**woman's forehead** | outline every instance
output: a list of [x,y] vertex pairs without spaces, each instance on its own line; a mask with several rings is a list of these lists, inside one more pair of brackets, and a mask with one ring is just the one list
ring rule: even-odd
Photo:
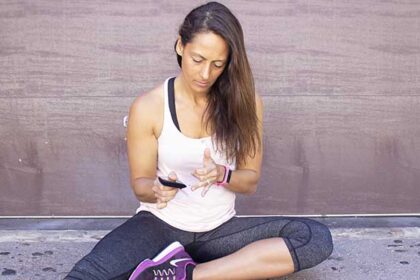
[[203,32],[195,35],[191,41],[187,46],[190,52],[200,55],[207,59],[216,60],[226,60],[228,55],[229,49],[227,44],[225,40],[220,36],[212,32]]

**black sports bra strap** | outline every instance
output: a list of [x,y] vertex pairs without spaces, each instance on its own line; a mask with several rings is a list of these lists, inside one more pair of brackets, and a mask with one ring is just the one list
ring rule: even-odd
[[175,76],[168,81],[168,97],[169,107],[171,114],[171,115],[173,122],[179,131],[180,131],[180,129],[176,113],[175,101],[174,84]]

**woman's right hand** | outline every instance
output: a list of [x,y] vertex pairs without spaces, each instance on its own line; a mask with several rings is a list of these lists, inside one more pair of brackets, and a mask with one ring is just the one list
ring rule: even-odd
[[[160,209],[166,207],[168,202],[174,198],[179,189],[171,187],[165,186],[160,183],[158,178],[156,178],[154,182],[154,187],[153,185],[152,189],[157,199],[157,208]],[[169,180],[176,181],[177,177],[175,173],[171,172],[168,177]]]

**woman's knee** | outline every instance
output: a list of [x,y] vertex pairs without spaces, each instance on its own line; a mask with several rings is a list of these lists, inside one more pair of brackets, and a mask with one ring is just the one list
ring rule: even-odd
[[321,223],[310,219],[295,219],[288,223],[284,229],[283,233],[290,243],[293,248],[291,254],[294,255],[296,261],[295,265],[296,271],[312,267],[320,263],[329,257],[333,250],[333,243],[331,233],[328,227]]
[[322,262],[328,258],[332,254],[333,250],[333,242],[330,230],[327,226],[319,222],[312,220],[307,220],[306,222],[309,227],[311,231],[311,237],[309,241],[304,245],[296,250],[304,257],[301,257],[302,261],[301,269],[309,268],[314,266]]
[[315,225],[314,224],[314,229],[312,229],[313,235],[315,237],[314,241],[319,248],[322,256],[323,256],[323,259],[326,259],[332,254],[333,250],[333,241],[330,229],[325,225],[319,222],[313,221],[312,221]]

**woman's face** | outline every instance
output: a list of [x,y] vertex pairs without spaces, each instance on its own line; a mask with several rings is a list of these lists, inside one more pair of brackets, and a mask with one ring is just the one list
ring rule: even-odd
[[190,42],[183,46],[179,37],[177,47],[177,53],[182,56],[182,70],[183,76],[189,87],[193,90],[199,92],[207,92],[221,74],[226,66],[229,53],[228,45],[222,37],[212,32],[197,33]]

